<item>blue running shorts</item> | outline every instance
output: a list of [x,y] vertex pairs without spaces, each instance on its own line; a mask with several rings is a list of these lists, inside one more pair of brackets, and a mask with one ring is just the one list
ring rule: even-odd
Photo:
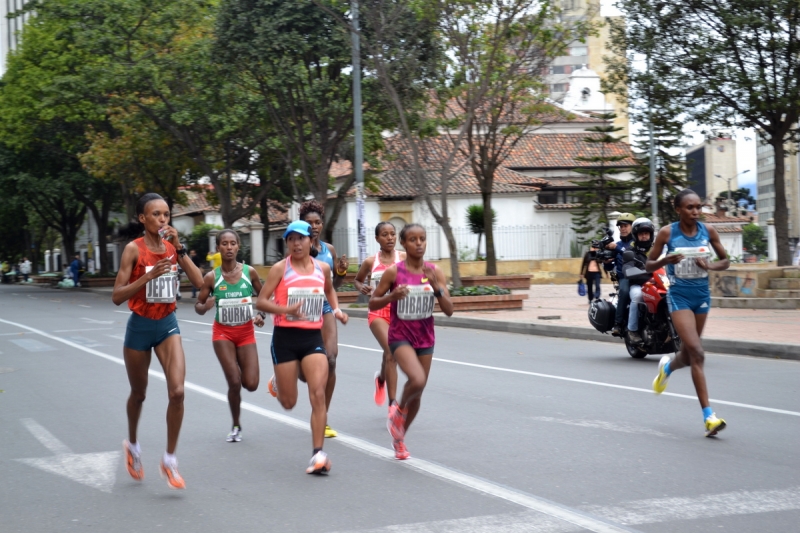
[[333,313],[333,309],[330,305],[326,298],[323,304],[322,314]]
[[667,296],[667,301],[670,313],[682,310],[690,310],[695,314],[708,314],[711,304],[711,295],[708,287],[681,287],[671,286],[668,291]]
[[167,338],[173,335],[180,335],[180,331],[175,312],[174,312],[159,320],[150,319],[139,315],[135,313],[131,313],[127,325],[124,346],[131,349],[139,351],[149,351],[160,344]]

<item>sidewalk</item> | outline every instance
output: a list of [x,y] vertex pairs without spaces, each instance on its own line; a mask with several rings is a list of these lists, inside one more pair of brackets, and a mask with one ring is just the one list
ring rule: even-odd
[[[702,337],[710,338],[800,345],[800,310],[787,310],[711,308]],[[576,285],[534,285],[527,292],[529,298],[525,302],[522,310],[506,311],[479,311],[462,313],[458,315],[486,319],[534,324],[568,326],[588,328],[594,331],[588,320],[588,298],[578,296]],[[611,283],[604,283],[601,288],[605,298],[612,290]],[[560,316],[560,319],[542,320],[541,316]],[[525,291],[513,291],[520,294]]]

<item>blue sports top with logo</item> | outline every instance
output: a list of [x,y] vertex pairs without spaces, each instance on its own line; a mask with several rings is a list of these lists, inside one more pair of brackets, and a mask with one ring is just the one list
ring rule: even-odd
[[685,256],[683,260],[676,264],[667,264],[667,271],[671,287],[690,288],[708,288],[708,271],[696,264],[696,257],[710,258],[712,249],[709,244],[709,234],[705,225],[697,221],[697,233],[692,237],[688,237],[681,232],[679,222],[673,222],[671,226],[670,238],[667,244],[668,253],[678,253]]

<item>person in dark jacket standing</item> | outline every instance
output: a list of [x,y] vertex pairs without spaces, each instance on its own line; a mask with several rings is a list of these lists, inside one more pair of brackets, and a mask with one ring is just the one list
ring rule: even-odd
[[605,274],[600,262],[598,262],[596,256],[597,248],[593,247],[584,255],[580,274],[586,281],[589,304],[596,298],[600,298],[601,294],[601,277]]
[[79,287],[80,285],[79,280],[80,276],[80,272],[82,268],[82,264],[79,254],[75,254],[74,258],[70,265],[70,273],[73,279],[75,287]]

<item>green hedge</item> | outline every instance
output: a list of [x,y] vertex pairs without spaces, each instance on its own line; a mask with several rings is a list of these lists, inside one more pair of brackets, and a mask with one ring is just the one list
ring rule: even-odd
[[511,290],[494,285],[489,286],[477,286],[463,287],[456,289],[452,289],[450,292],[451,296],[473,296],[496,295],[504,295],[511,294]]

